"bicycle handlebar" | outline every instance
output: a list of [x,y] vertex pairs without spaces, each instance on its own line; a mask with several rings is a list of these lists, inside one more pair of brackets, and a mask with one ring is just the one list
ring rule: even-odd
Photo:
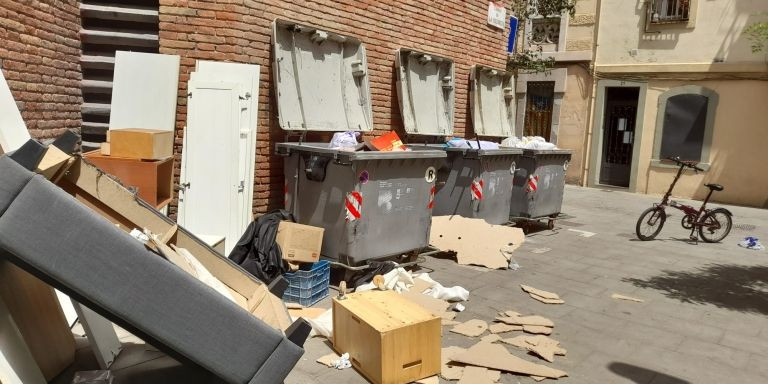
[[680,165],[685,166],[694,169],[694,170],[703,172],[704,170],[695,164],[691,162],[682,161],[679,157],[669,157],[666,159],[672,161]]

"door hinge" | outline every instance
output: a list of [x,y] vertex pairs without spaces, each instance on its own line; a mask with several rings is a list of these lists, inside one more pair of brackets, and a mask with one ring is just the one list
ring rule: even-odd
[[244,192],[244,187],[245,189],[244,182],[245,181],[241,180],[239,185],[238,186],[238,192],[240,193]]

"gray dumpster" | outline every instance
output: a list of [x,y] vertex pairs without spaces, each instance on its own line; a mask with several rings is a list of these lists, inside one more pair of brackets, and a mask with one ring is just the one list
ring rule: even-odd
[[510,219],[529,218],[534,219],[550,217],[549,223],[550,229],[554,224],[553,220],[561,211],[565,182],[565,174],[573,152],[569,150],[535,150],[525,149],[517,164],[517,169],[514,180],[514,187],[510,215]]
[[[447,164],[439,170],[433,215],[457,215],[473,218],[481,218],[492,224],[502,224],[509,221],[509,217],[515,162],[523,150],[508,148],[497,149],[455,148],[439,145],[447,154]],[[452,112],[448,114],[432,112],[453,111],[453,89],[445,79],[453,74],[453,61],[424,53],[401,49],[398,53],[397,61],[399,72],[398,87],[403,120],[407,132],[416,134],[442,136],[442,140],[453,131]],[[514,129],[514,79],[511,73],[482,66],[472,66],[470,78],[470,100],[473,124],[477,136],[496,139],[510,136]],[[443,101],[436,108],[408,109],[412,101],[411,95],[420,95],[419,99]],[[426,66],[424,55],[439,64],[432,67]],[[444,94],[434,97],[436,88]],[[431,128],[446,126],[451,128],[435,130]],[[434,84],[430,84],[429,79],[435,79]],[[410,118],[413,114],[420,118]]]
[[[325,228],[322,255],[349,265],[361,264],[370,259],[389,257],[423,249],[428,246],[431,223],[431,208],[437,170],[445,161],[445,151],[423,149],[393,152],[352,152],[331,148],[329,143],[277,143],[277,154],[284,156],[285,186],[285,206],[301,223]],[[358,39],[291,22],[278,20],[273,24],[274,70],[280,127],[287,131],[305,132],[371,131],[373,127],[371,101],[365,50]]]

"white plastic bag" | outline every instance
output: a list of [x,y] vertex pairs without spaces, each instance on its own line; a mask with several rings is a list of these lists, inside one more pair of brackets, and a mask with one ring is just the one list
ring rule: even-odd
[[345,132],[339,132],[335,133],[331,141],[330,146],[332,149],[355,148],[358,144],[358,138],[361,134],[359,132],[351,131]]

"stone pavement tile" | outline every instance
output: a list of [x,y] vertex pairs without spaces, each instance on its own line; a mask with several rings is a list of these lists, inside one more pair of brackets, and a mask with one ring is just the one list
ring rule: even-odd
[[613,337],[641,341],[647,345],[663,348],[673,349],[679,346],[685,337],[675,333],[631,321],[627,321],[621,327],[601,331],[607,337]]
[[[747,314],[733,311],[718,309],[709,309],[701,316],[700,321],[705,324],[722,327],[728,329],[728,333],[734,336],[742,335],[745,339],[751,337],[758,337],[768,321],[768,317],[761,315]],[[763,336],[761,339],[768,340],[768,337]]]
[[583,361],[581,365],[590,367],[590,369],[572,373],[573,382],[584,383],[607,383],[624,384],[622,383],[642,384],[649,383],[655,375],[655,371],[642,367],[626,363],[612,355],[599,352],[591,354],[588,358]]
[[627,321],[590,310],[580,308],[576,308],[560,318],[559,322],[564,323],[572,323],[579,324],[587,328],[600,332],[623,326]]
[[663,314],[651,311],[644,307],[633,307],[633,303],[622,304],[617,305],[617,310],[608,312],[610,315],[627,321],[631,321],[664,330],[697,340],[706,341],[713,343],[719,342],[722,338],[725,330],[721,328],[698,323],[693,326],[689,321],[676,318]]
[[725,333],[719,344],[743,351],[747,351],[765,358],[765,361],[768,365],[768,338],[757,336],[746,336],[738,332],[733,331],[729,329]]
[[691,355],[682,352],[645,346],[638,349],[632,356],[633,361],[646,361],[652,364],[659,371],[693,383],[750,383],[759,384],[764,383],[757,374],[741,369],[735,369],[718,361],[699,356]]
[[568,305],[580,308],[589,308],[593,310],[602,308],[611,303],[603,297],[597,297],[589,296],[579,293],[567,290],[560,294],[561,297],[566,303]]
[[763,355],[751,354],[749,360],[747,364],[746,370],[762,376],[766,379],[763,381],[768,383],[768,365],[766,362],[768,359],[767,357]]
[[708,358],[730,366],[737,369],[743,368],[747,365],[749,358],[749,353],[739,350],[713,343],[686,338],[677,348],[678,351],[695,356],[700,356]]

